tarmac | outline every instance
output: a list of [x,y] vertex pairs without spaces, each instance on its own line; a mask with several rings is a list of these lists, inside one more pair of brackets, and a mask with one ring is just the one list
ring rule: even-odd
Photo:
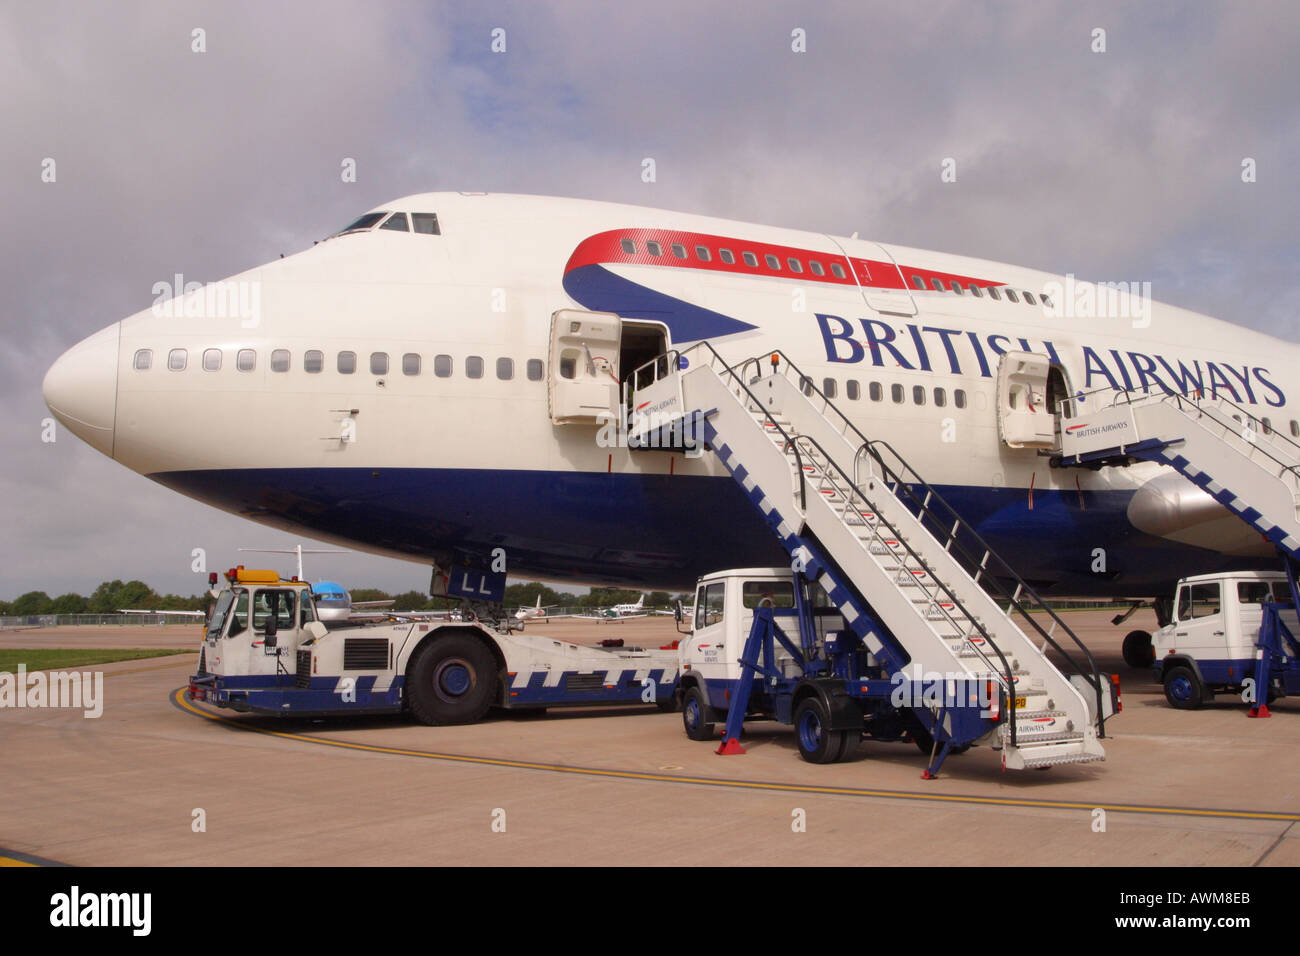
[[[1269,720],[1247,720],[1245,703],[1224,696],[1200,711],[1174,711],[1148,673],[1124,666],[1118,649],[1127,630],[1155,626],[1148,611],[1112,628],[1109,612],[1071,612],[1065,619],[1089,645],[1103,670],[1121,674],[1124,711],[1107,723],[1107,761],[1035,772],[1002,772],[997,753],[983,747],[949,758],[937,780],[921,780],[924,758],[911,744],[864,742],[844,764],[812,765],[800,759],[791,728],[769,723],[747,724],[744,756],[717,756],[714,745],[687,739],[679,716],[650,707],[553,709],[542,717],[498,712],[476,726],[425,727],[398,717],[292,720],[236,715],[185,701],[181,692],[196,661],[189,654],[80,668],[104,673],[104,711],[97,720],[70,709],[1,708],[0,859],[92,865],[438,865],[442,864],[763,865],[813,859],[820,864],[1034,866],[1050,865],[1293,866],[1300,863],[1300,771],[1281,758],[1300,742],[1300,699],[1278,701]],[[0,647],[198,647],[197,626],[69,628],[0,633]],[[675,637],[671,617],[614,622],[529,622],[528,631],[587,643],[614,636],[647,647]]]

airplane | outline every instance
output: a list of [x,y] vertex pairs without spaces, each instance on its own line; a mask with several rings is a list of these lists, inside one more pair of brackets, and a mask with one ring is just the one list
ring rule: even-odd
[[532,607],[520,606],[514,615],[515,619],[520,622],[521,630],[524,621],[528,620],[548,617],[547,611],[559,605],[554,605],[542,606],[540,603],[541,597],[540,592],[537,598],[536,605]]
[[[729,364],[780,350],[868,436],[893,445],[1043,595],[1151,597],[1169,592],[1177,578],[1215,568],[1271,568],[1274,548],[1204,492],[1155,463],[1088,469],[1051,468],[1042,449],[1009,441],[1003,433],[1021,395],[1029,409],[1099,401],[1095,394],[1199,391],[1232,399],[1281,435],[1300,436],[1293,395],[1300,355],[1293,343],[1142,297],[1116,308],[1106,286],[979,258],[650,208],[585,200],[442,191],[384,202],[311,248],[214,283],[159,283],[152,306],[107,326],[66,351],[44,377],[44,400],[64,427],[122,465],[182,494],[282,530],[437,567],[507,555],[511,575],[682,591],[716,568],[788,563],[774,537],[716,458],[606,446],[597,440],[597,416],[620,413],[618,384],[646,363],[706,339]],[[1038,358],[1025,382],[1007,371],[1025,355]]]
[[162,617],[169,616],[181,616],[201,618],[206,617],[206,613],[202,611],[178,610],[159,610],[137,609],[118,609],[118,613],[134,615],[154,615]]

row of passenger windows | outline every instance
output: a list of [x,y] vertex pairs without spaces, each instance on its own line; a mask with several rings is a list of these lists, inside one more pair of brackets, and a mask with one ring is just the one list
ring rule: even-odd
[[[1009,287],[1000,288],[994,286],[982,287],[973,282],[964,287],[960,281],[950,279],[947,285],[939,277],[932,277],[930,281],[934,290],[940,292],[951,291],[959,295],[965,294],[967,289],[976,298],[983,297],[986,292],[990,299],[1000,301],[1003,296],[1013,303],[1022,301],[1026,304],[1035,305],[1039,302],[1050,308],[1053,304],[1047,295],[1040,293],[1037,300],[1032,292],[1026,290],[1018,291]],[[923,291],[927,289],[925,280],[921,275],[912,274],[911,279],[915,289]]]
[[[911,389],[911,402],[916,405],[925,405],[931,401],[937,407],[946,407],[949,399],[948,391],[942,387],[928,388],[922,385],[913,385]],[[907,390],[903,384],[895,383],[889,386],[890,400],[896,404],[904,404],[907,400]],[[861,387],[857,380],[850,379],[845,382],[845,397],[852,402],[861,399]],[[867,395],[872,402],[884,401],[884,386],[879,382],[867,382]],[[839,385],[837,380],[829,377],[823,380],[821,390],[830,400],[837,397]],[[967,407],[967,395],[964,389],[953,389],[951,397],[953,406],[962,410]],[[814,387],[811,379],[804,376],[799,384],[805,395],[811,395]]]
[[[334,369],[341,374],[354,374],[358,368],[358,354],[353,351],[341,351],[335,354]],[[302,371],[312,374],[321,373],[325,367],[325,353],[320,350],[307,350],[302,357]],[[278,373],[289,372],[292,364],[291,351],[286,349],[275,349],[270,354],[270,370]],[[423,369],[423,357],[418,353],[406,353],[401,356],[400,365],[403,375],[419,376]],[[202,351],[201,366],[205,371],[220,371],[225,357],[224,350],[213,348]],[[241,372],[253,372],[257,364],[257,352],[252,349],[240,349],[235,352],[235,368]],[[388,375],[390,370],[390,355],[385,352],[374,352],[369,355],[369,372],[374,375]],[[444,379],[452,376],[454,365],[453,357],[444,353],[433,356],[433,375]],[[176,348],[168,352],[166,366],[171,371],[184,371],[189,364],[188,349]],[[485,370],[485,359],[471,354],[464,359],[464,374],[471,379],[483,378]],[[509,380],[515,378],[515,359],[500,356],[495,363],[496,379]],[[139,372],[150,369],[153,363],[153,349],[136,350],[132,367]],[[528,359],[525,364],[525,373],[529,381],[541,381],[544,376],[544,365],[541,359]]]
[[[694,245],[693,252],[698,261],[709,262],[713,260],[714,251],[705,245]],[[800,274],[805,271],[804,261],[791,255],[785,259],[785,266],[791,273]],[[672,243],[669,247],[674,258],[684,260],[691,258],[687,248],[683,243]],[[769,269],[780,272],[783,268],[781,258],[773,253],[764,254],[764,262]],[[719,248],[716,252],[718,260],[727,265],[735,264],[737,258],[731,249]],[[660,257],[666,255],[661,243],[649,239],[645,244],[646,250],[651,256]],[[820,261],[809,259],[807,265],[807,271],[816,276],[826,276],[826,268]],[[758,255],[750,251],[742,251],[740,257],[745,265],[756,269],[759,264]],[[624,253],[634,255],[637,251],[637,242],[628,238],[622,238],[619,243]],[[846,271],[839,262],[829,262],[830,273],[837,278],[847,279]]]

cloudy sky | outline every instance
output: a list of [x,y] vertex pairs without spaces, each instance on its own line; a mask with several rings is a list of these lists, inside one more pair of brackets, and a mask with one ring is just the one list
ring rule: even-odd
[[[83,337],[150,304],[158,280],[215,280],[309,245],[371,206],[408,193],[444,189],[526,192],[629,202],[982,256],[1097,280],[1150,280],[1155,298],[1299,341],[1300,115],[1300,7],[1293,3],[944,3],[616,3],[174,2],[0,2],[0,190],[4,349],[0,349],[0,599],[34,589],[88,592],[104,578],[142,578],[162,590],[195,593],[203,584],[190,570],[190,548],[203,545],[216,565],[230,564],[238,546],[292,546],[293,539],[186,499],[126,470],[68,435],[42,443],[40,380],[56,356]],[[396,590],[427,586],[427,568],[353,554],[316,560],[308,572]],[[357,159],[357,183],[341,182],[342,158]],[[655,158],[657,182],[641,181],[642,158]],[[941,182],[940,166],[955,159],[957,182]],[[1242,182],[1242,161],[1254,159],[1257,182]],[[55,160],[56,181],[42,182],[44,160]],[[504,30],[505,52],[491,50],[495,29]],[[207,51],[191,50],[200,28]]]

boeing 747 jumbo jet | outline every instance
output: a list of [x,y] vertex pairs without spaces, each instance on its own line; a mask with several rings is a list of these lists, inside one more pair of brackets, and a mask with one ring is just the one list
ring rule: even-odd
[[95,332],[60,357],[44,379],[44,399],[63,425],[120,464],[193,498],[287,532],[444,567],[504,555],[511,575],[680,590],[715,568],[789,563],[780,545],[717,456],[632,448],[609,438],[608,418],[624,414],[622,382],[664,354],[680,369],[701,358],[686,347],[705,339],[730,365],[775,352],[798,368],[805,391],[824,393],[864,435],[897,449],[1018,572],[1044,594],[1155,596],[1181,576],[1213,568],[1271,566],[1277,550],[1261,531],[1230,513],[1213,483],[1205,491],[1158,461],[1077,460],[1061,468],[1060,439],[1116,399],[1178,394],[1222,404],[1245,431],[1275,443],[1300,434],[1290,398],[1298,384],[1296,346],[1207,316],[1152,302],[1138,289],[1109,288],[1002,263],[814,233],[603,202],[475,193],[430,193],[387,202],[310,249],[206,286],[159,282],[153,306]]

